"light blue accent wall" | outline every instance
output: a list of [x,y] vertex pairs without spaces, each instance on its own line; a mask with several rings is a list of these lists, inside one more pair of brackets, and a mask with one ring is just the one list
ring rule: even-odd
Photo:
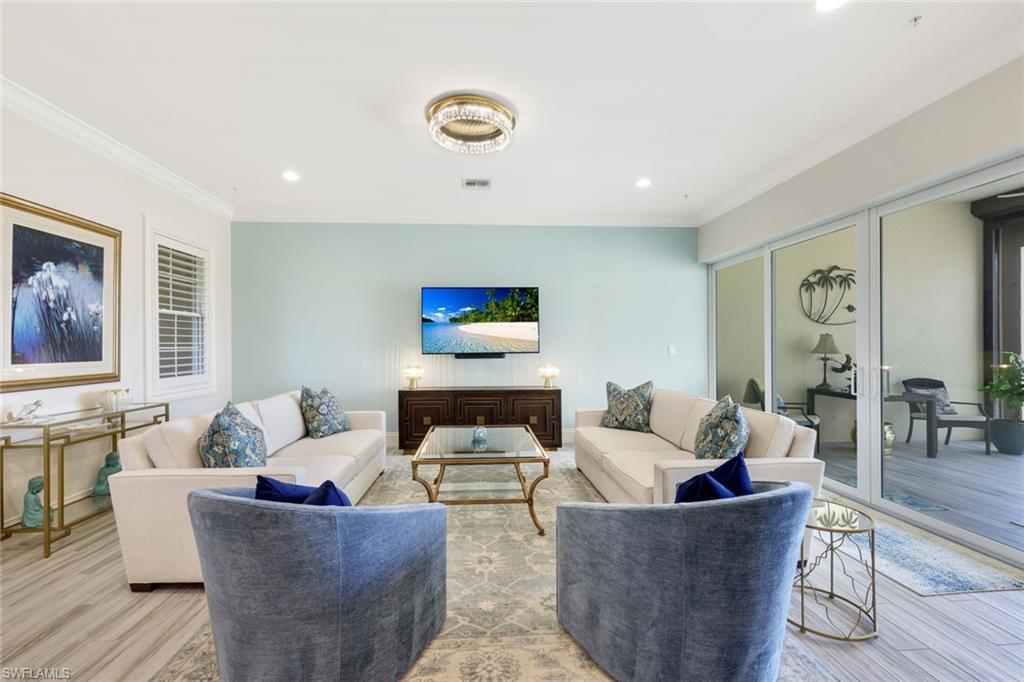
[[[397,398],[403,364],[421,364],[427,372],[422,385],[541,385],[535,370],[543,363],[560,366],[565,428],[572,428],[575,409],[604,408],[606,380],[632,386],[650,379],[658,386],[705,395],[707,387],[707,271],[696,259],[696,229],[577,227],[503,227],[265,223],[234,223],[232,230],[232,292],[233,400],[257,399],[305,385],[332,388],[346,409],[385,409],[389,431],[397,431]],[[420,352],[420,290],[422,286],[539,286],[541,353],[494,359],[456,359],[450,356],[423,356]],[[669,344],[676,345],[676,356],[668,356]]]

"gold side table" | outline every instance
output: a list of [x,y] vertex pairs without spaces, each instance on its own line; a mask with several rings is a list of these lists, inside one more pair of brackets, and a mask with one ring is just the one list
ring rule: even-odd
[[[812,502],[812,516],[806,525],[824,545],[824,549],[809,560],[802,543],[800,568],[794,584],[800,595],[800,609],[799,620],[789,618],[788,622],[799,627],[801,631],[840,641],[863,641],[875,638],[878,634],[875,553],[875,524],[873,519],[862,511],[833,501],[817,499]],[[833,633],[807,626],[808,595],[812,604],[820,609],[824,619],[833,627]],[[828,561],[828,587],[811,586],[809,579],[814,572]],[[833,615],[839,608],[854,609],[856,619],[849,615],[842,616],[850,625],[839,625]],[[868,552],[853,539],[859,535],[867,535]],[[836,580],[842,580],[847,594],[839,594],[836,588]],[[845,546],[848,552],[839,552]]]
[[[41,416],[37,418],[20,422],[0,422],[0,540],[6,540],[16,533],[41,533],[43,540],[43,558],[50,557],[52,543],[69,535],[73,527],[111,509],[110,496],[100,498],[88,497],[65,503],[65,450],[71,446],[102,439],[109,439],[111,451],[117,451],[117,441],[132,431],[168,421],[170,417],[168,402],[158,403],[137,403],[115,410],[99,407]],[[9,528],[5,525],[4,508],[5,457],[9,451],[40,450],[43,485],[42,496],[45,519],[40,528],[25,528],[19,524]],[[52,471],[51,458],[54,447],[57,452],[57,470],[55,478]],[[56,497],[55,520],[49,518]]]

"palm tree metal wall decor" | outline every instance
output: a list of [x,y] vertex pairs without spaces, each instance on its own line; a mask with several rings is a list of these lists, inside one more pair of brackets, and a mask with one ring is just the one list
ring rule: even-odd
[[854,323],[856,307],[852,302],[855,298],[854,288],[856,283],[856,275],[855,270],[840,267],[836,264],[823,269],[815,269],[800,282],[799,293],[803,314],[812,321],[823,325],[840,326]]

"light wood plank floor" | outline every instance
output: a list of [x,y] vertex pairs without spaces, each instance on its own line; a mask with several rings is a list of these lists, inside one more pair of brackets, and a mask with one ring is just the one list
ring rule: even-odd
[[[984,455],[984,444],[978,441],[953,441],[947,446],[940,441],[937,459],[927,459],[924,443],[897,444],[892,455],[884,458],[883,479],[886,493],[895,492],[897,502],[909,495],[920,503],[946,508],[940,509],[919,508],[920,512],[1014,547],[1024,550],[1024,457],[1002,454],[993,449],[990,456]],[[856,448],[851,443],[822,443],[818,458],[826,461],[826,477],[856,485]]]
[[[131,594],[125,582],[112,515],[105,515],[76,528],[72,537],[58,544],[51,558],[42,560],[37,537],[17,536],[0,544],[0,664],[4,667],[68,667],[76,680],[147,680],[160,670],[207,620],[203,590],[194,586],[162,587],[151,593]],[[803,634],[801,638],[842,681],[915,680],[976,680],[995,681],[1024,679],[1024,591],[921,597],[883,576],[878,578],[881,635],[870,643],[839,643]]]

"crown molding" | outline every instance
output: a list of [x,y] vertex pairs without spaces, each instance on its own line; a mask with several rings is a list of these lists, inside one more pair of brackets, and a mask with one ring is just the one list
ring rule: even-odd
[[235,213],[234,207],[175,173],[7,78],[0,76],[0,103],[2,107],[50,130],[108,159],[230,221]]
[[499,212],[452,212],[348,211],[327,208],[302,210],[251,210],[241,209],[236,212],[233,221],[237,223],[324,223],[347,224],[393,224],[435,226],[490,226],[558,227],[687,228],[695,229],[698,225],[695,216],[671,216],[656,214],[623,214],[607,213],[595,214],[550,212],[552,213],[507,211]]
[[766,174],[713,202],[710,207],[698,214],[696,224],[703,225],[795,177],[824,161],[1003,66],[1024,54],[1024,47],[1018,31],[1014,29],[1000,34],[980,47],[920,80],[902,92],[893,93],[872,104],[864,115],[832,135],[779,165]]

